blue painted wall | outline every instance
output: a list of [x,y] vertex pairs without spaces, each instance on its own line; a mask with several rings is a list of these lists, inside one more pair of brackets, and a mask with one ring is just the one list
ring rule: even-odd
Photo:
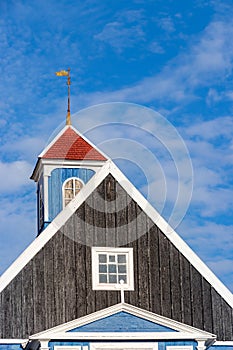
[[68,332],[174,332],[174,330],[170,328],[156,324],[152,322],[136,316],[130,314],[126,312],[120,312],[115,314],[101,319],[83,326],[74,329]]
[[21,344],[1,344],[0,342],[0,350],[22,350]]
[[69,179],[67,178],[75,177],[79,178],[86,184],[95,173],[93,170],[82,168],[57,168],[59,169],[54,169],[51,173],[51,177],[50,175],[48,183],[49,189],[49,220],[50,222],[56,217],[63,208],[62,207],[62,186],[65,180]]

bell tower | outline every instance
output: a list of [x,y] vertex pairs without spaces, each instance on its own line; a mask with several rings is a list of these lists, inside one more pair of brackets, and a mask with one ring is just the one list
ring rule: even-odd
[[41,153],[38,157],[36,165],[30,178],[35,181],[37,185],[37,211],[38,235],[47,226],[51,223],[53,219],[57,216],[82,189],[91,178],[103,165],[109,159],[88,140],[82,135],[71,125],[70,106],[70,76],[69,71],[62,71],[55,73],[59,76],[67,76],[68,94],[68,107],[66,119],[66,125]]

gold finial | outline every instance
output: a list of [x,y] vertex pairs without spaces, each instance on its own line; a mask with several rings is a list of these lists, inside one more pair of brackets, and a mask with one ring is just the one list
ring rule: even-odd
[[70,74],[70,68],[68,68],[67,72],[66,70],[62,70],[58,72],[55,73],[57,77],[58,76],[67,76],[68,95],[68,104],[66,120],[66,125],[71,125],[71,121],[70,108],[70,87],[71,83]]

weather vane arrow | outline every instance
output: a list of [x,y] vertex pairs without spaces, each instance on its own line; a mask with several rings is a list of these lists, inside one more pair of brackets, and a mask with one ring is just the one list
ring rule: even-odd
[[66,125],[71,125],[70,107],[70,87],[71,83],[70,74],[70,68],[66,69],[68,70],[62,70],[55,73],[57,77],[58,75],[59,77],[63,76],[66,76],[67,78],[68,94],[68,104],[66,120]]

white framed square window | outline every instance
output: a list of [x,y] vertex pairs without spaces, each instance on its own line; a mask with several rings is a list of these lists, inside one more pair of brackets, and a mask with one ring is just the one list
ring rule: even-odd
[[94,290],[117,290],[117,285],[120,285],[120,281],[124,281],[123,288],[126,290],[134,290],[134,283],[133,260],[133,248],[97,247],[92,247],[92,284]]

